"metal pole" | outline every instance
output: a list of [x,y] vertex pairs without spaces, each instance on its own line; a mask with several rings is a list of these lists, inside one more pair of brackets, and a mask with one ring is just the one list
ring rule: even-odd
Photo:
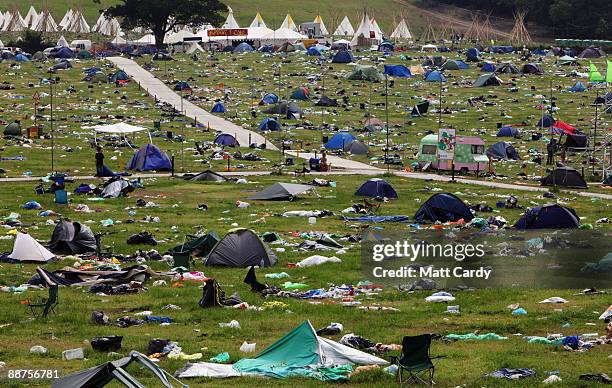
[[592,169],[592,174],[595,175],[595,159],[596,141],[597,137],[598,115],[598,108],[599,90],[597,89],[596,88],[595,119],[594,124],[593,143],[591,159]]
[[441,127],[442,115],[442,95],[443,91],[442,82],[440,82],[440,86],[439,101],[439,112],[438,129],[442,128]]
[[389,121],[388,100],[388,77],[389,76],[385,75],[385,103],[386,125],[386,141],[385,158],[385,162],[387,166],[387,171],[389,174],[390,170],[390,167],[388,158],[389,146]]
[[54,127],[53,120],[54,122],[53,111],[53,80],[49,78],[50,94],[50,104],[51,112],[50,116],[51,138],[51,146],[52,144],[51,153],[51,168],[52,176],[55,172],[54,155]]

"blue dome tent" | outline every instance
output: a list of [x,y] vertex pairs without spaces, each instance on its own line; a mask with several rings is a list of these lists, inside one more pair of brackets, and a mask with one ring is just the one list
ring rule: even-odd
[[439,193],[431,196],[418,210],[415,214],[416,221],[421,222],[427,221],[436,222],[454,222],[462,219],[467,222],[468,222],[474,218],[469,208],[461,199],[454,195],[449,193]]
[[480,68],[481,72],[485,72],[490,73],[494,72],[496,69],[496,68],[495,64],[491,63],[486,63]]
[[473,47],[473,48],[468,49],[466,55],[466,62],[476,62],[480,61],[479,55],[480,55],[479,51],[477,48]]
[[406,66],[402,65],[384,65],[384,72],[383,74],[390,76],[404,78],[410,78],[412,75],[410,71]]
[[233,49],[233,52],[238,53],[246,52],[250,52],[255,51],[253,47],[247,43],[246,42],[242,42],[244,43],[241,43]]
[[265,45],[261,47],[260,47],[259,51],[265,53],[274,53],[274,47],[271,45]]
[[259,105],[268,105],[275,104],[279,102],[279,100],[278,96],[273,93],[268,93],[263,97],[259,103]]
[[376,198],[383,198],[394,199],[398,198],[397,192],[395,190],[389,183],[382,179],[378,178],[372,178],[362,184],[356,191],[355,195]]
[[309,100],[309,91],[307,88],[303,87],[299,87],[291,94],[291,99],[306,101]]
[[262,130],[277,131],[281,129],[281,126],[279,122],[274,118],[266,117],[261,122],[258,129]]
[[333,135],[331,139],[325,144],[325,149],[343,149],[345,145],[356,139],[352,134],[345,132],[340,132]]
[[312,46],[310,47],[309,47],[307,51],[307,55],[312,56],[319,56],[323,55],[321,53],[316,47]]
[[353,56],[351,52],[347,50],[341,50],[336,53],[332,59],[332,63],[344,63],[344,64],[348,63],[352,63],[354,60]]
[[587,89],[585,85],[582,82],[578,81],[568,90],[571,92],[583,92]]
[[501,141],[490,146],[486,153],[487,157],[491,159],[500,160],[519,160],[521,159],[516,150],[510,143]]
[[226,111],[226,109],[222,102],[216,102],[211,111],[213,113],[225,113]]
[[444,76],[440,71],[435,70],[428,72],[425,76],[425,81],[428,82],[446,82],[446,78]]
[[241,146],[240,145],[237,140],[233,135],[223,133],[225,134],[220,134],[215,137],[214,142],[216,144],[220,145],[233,147],[237,146]]
[[174,86],[174,90],[177,91],[191,91],[192,89],[190,85],[185,81],[180,81]]
[[516,137],[520,136],[520,132],[517,128],[509,126],[503,126],[498,132],[496,136],[499,137]]
[[543,128],[541,127],[548,128],[549,128],[553,126],[555,122],[555,119],[550,115],[544,115],[543,118],[540,119],[536,125],[536,127]]
[[119,70],[113,74],[110,78],[110,81],[113,82],[121,81],[125,81],[129,80],[129,78],[127,74],[122,70]]
[[527,209],[522,217],[517,222],[514,226],[517,229],[550,229],[573,228],[578,228],[580,224],[579,218],[573,209],[556,204],[547,204],[549,205],[538,206],[533,208]]
[[128,166],[128,170],[145,171],[167,171],[172,170],[172,164],[170,158],[161,150],[153,144],[146,144],[138,149],[132,158]]
[[62,47],[56,50],[55,50],[50,53],[49,57],[57,59],[68,59],[73,57],[74,53],[70,48],[66,47]]

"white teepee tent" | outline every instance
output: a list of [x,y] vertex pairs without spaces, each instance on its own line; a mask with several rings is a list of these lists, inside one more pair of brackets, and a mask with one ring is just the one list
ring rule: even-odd
[[59,27],[60,27],[65,30],[66,28],[72,20],[73,18],[73,14],[74,12],[72,8],[69,8],[65,15],[64,16],[59,23]]
[[29,10],[24,19],[24,21],[29,28],[33,27],[33,26],[36,21],[38,17],[38,15],[36,11],[32,5],[29,9]]
[[62,35],[59,39],[56,44],[56,47],[67,47],[69,46],[67,41],[65,37]]
[[73,10],[73,17],[65,28],[66,31],[76,33],[90,33],[90,28],[82,13],[80,9]]
[[321,16],[319,15],[317,15],[314,20],[313,22],[315,23],[319,23],[321,31],[321,34],[325,36],[328,35],[329,35],[329,33],[325,25]]
[[376,32],[367,13],[365,13],[358,28],[356,32],[351,41],[351,46],[358,46],[360,43],[360,38],[369,40],[370,42],[374,41],[375,42],[380,42],[380,36],[376,34]]
[[287,29],[291,30],[295,32],[298,32],[298,29],[290,14],[287,14],[285,18],[280,27],[280,29]]
[[391,35],[389,36],[393,39],[400,40],[412,40],[413,38],[411,33],[405,21],[406,20],[402,18]]
[[267,28],[266,24],[263,19],[260,13],[258,11],[255,17],[251,23],[249,27],[249,28],[260,27],[265,27]]
[[348,16],[347,17],[346,15],[340,24],[336,29],[333,34],[335,36],[353,36],[355,33],[355,31],[349,20]]
[[4,13],[0,11],[0,31],[3,30],[4,22],[5,22],[5,18]]
[[16,236],[12,252],[8,257],[13,260],[23,262],[47,262],[56,256],[39,243],[29,234],[18,232]]
[[5,22],[3,26],[3,31],[10,32],[19,32],[27,29],[27,26],[18,10],[12,11],[7,21],[6,16],[5,17]]
[[371,24],[372,28],[375,33],[377,39],[382,39],[384,35],[375,18],[372,18],[371,20]]
[[222,26],[221,28],[231,29],[235,29],[240,28],[235,18],[234,17],[232,8],[228,6],[228,8],[229,12],[225,22]]
[[32,27],[32,29],[38,32],[54,32],[58,31],[58,26],[52,16],[48,9],[43,9],[43,11],[39,14],[37,19]]

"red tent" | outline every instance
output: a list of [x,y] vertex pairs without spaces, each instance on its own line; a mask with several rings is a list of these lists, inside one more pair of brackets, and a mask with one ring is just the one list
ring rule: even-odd
[[576,129],[576,128],[565,122],[561,121],[555,121],[551,129],[551,132],[555,134],[573,134]]

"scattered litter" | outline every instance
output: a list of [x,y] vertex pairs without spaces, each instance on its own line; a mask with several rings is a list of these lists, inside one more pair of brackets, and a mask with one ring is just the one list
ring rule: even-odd
[[219,326],[222,328],[235,328],[240,329],[241,327],[239,322],[235,320],[233,320],[228,323],[219,323]]

